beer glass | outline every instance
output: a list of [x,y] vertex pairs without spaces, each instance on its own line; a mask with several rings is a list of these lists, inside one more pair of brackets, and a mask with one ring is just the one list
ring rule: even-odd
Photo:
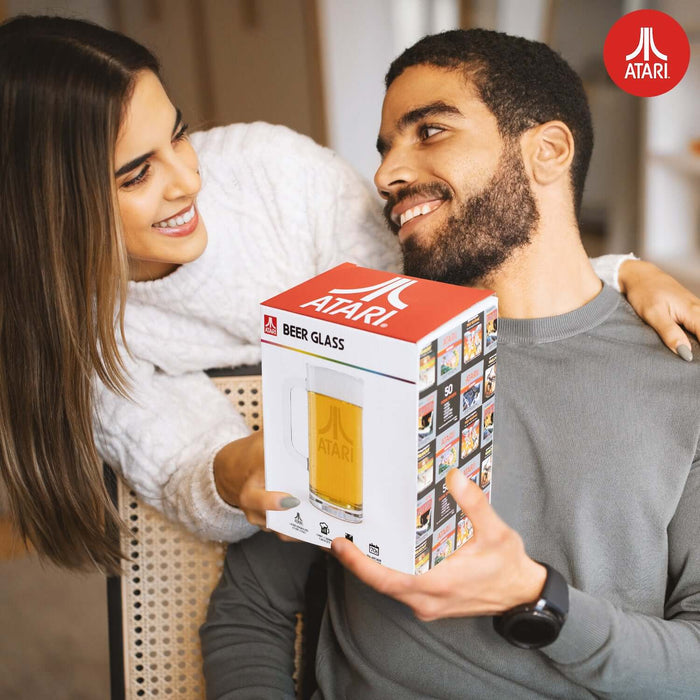
[[[305,386],[308,405],[308,448],[309,500],[312,505],[329,515],[348,522],[361,522],[363,515],[363,458],[362,403],[363,381],[338,371],[307,364]],[[294,445],[290,438],[291,446],[296,453],[305,457]],[[289,427],[291,436],[293,429],[290,416]]]

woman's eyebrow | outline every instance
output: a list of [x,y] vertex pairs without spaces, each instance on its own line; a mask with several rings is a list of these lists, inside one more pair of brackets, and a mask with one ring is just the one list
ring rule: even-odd
[[118,178],[128,173],[138,167],[150,158],[154,153],[154,151],[151,151],[128,162],[118,169],[115,174],[115,177]]
[[175,121],[172,132],[172,136],[173,136],[177,133],[178,128],[182,122],[182,113],[180,109],[176,107],[176,116]]
[[[138,167],[155,154],[153,150],[128,162],[119,168],[115,173],[115,177],[118,178],[128,173]],[[182,114],[180,109],[176,109],[176,116],[174,125],[172,131],[172,135],[173,137],[182,121]]]

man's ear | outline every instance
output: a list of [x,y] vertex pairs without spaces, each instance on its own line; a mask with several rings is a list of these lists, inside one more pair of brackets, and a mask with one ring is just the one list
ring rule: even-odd
[[568,173],[574,154],[574,141],[573,136],[567,125],[560,121],[550,121],[528,130],[525,134],[522,141],[523,155],[530,167],[534,181],[542,186],[550,184]]

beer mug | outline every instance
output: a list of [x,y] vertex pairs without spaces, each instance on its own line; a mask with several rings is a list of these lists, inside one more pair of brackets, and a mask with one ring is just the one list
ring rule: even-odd
[[309,478],[309,500],[312,505],[329,515],[348,522],[361,522],[363,515],[363,462],[362,405],[363,382],[359,379],[337,371],[307,364],[305,385],[308,408],[308,456],[294,445],[294,433],[292,403],[292,390],[302,382],[291,382],[289,387],[288,446],[292,452],[307,461]]

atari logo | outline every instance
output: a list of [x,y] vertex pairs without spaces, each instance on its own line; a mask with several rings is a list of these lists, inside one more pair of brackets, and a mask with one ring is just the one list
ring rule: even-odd
[[345,294],[354,295],[369,292],[361,297],[361,301],[371,301],[380,297],[386,295],[388,302],[396,309],[401,310],[406,308],[407,304],[402,301],[399,297],[401,291],[414,284],[417,281],[400,277],[395,277],[392,280],[368,287],[352,289],[336,289],[330,290],[332,294]]
[[264,314],[264,333],[270,335],[277,336],[277,321],[276,317],[270,315]]
[[[628,62],[624,77],[637,80],[645,78],[653,78],[668,79],[668,56],[660,51],[654,43],[654,27],[640,27],[639,40],[636,49],[625,56],[625,60]],[[657,60],[651,61],[651,53]],[[641,60],[633,61],[641,55]]]
[[656,10],[637,10],[624,15],[611,27],[604,44],[603,55],[605,66],[610,77],[617,86],[630,94],[641,97],[651,97],[663,94],[671,90],[681,81],[687,70],[690,58],[690,45],[685,31],[672,16]]
[[[400,293],[418,281],[401,277],[395,277],[390,280],[366,287],[345,289],[331,289],[328,294],[303,304],[299,308],[313,307],[319,312],[330,316],[341,315],[352,321],[361,321],[372,326],[385,327],[388,320],[402,310],[406,309],[409,305],[400,299]],[[382,306],[377,303],[383,296],[386,300]],[[367,302],[376,302],[371,304]]]

